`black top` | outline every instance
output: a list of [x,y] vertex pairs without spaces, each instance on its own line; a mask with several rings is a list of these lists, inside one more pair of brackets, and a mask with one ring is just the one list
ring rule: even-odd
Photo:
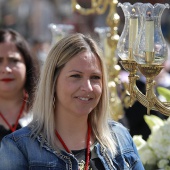
[[[94,145],[90,153],[90,162],[89,169],[92,170],[90,169],[95,170],[105,170],[103,165],[101,161],[98,157],[96,153],[95,152]],[[84,149],[80,150],[72,151],[72,152],[78,161],[79,166],[79,170],[84,170],[85,165],[86,155],[87,149]]]
[[[11,133],[13,132],[9,129],[6,129],[4,126],[0,125],[0,141],[1,141],[3,137]],[[16,129],[16,130],[21,128],[21,125],[19,123]],[[14,126],[14,125],[13,124],[13,126]]]

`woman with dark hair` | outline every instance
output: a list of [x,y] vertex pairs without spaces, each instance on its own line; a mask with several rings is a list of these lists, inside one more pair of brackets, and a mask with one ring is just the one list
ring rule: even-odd
[[28,113],[32,104],[35,84],[36,84],[38,71],[36,66],[36,58],[32,56],[27,42],[19,33],[11,29],[0,29],[0,142],[2,137],[28,124],[30,118]]

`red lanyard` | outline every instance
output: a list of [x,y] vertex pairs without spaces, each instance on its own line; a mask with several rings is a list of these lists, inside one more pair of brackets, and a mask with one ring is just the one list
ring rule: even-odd
[[[88,169],[90,158],[90,141],[91,131],[91,127],[88,123],[88,130],[87,143],[86,141],[87,146],[86,159],[85,170],[89,170]],[[57,137],[66,151],[69,153],[71,153],[71,152],[68,148],[59,134],[55,129],[55,133]]]
[[18,122],[23,112],[25,106],[26,100],[27,97],[25,95],[23,102],[23,104],[22,105],[19,113],[15,124],[14,127],[11,126],[7,120],[0,111],[0,115],[4,121],[8,126],[13,133],[16,129],[18,125]]

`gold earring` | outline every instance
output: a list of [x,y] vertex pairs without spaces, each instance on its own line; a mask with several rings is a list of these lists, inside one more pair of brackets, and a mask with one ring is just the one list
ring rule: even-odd
[[53,96],[53,106],[55,109],[55,96]]

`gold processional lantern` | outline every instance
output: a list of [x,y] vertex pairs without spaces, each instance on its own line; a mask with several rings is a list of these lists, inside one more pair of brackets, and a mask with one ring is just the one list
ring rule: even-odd
[[[147,113],[150,114],[150,110],[156,110],[165,115],[170,116],[170,103],[160,101],[154,92],[154,86],[155,82],[154,79],[160,72],[163,68],[163,63],[166,59],[168,55],[167,45],[164,39],[161,29],[161,16],[165,8],[169,8],[169,4],[162,4],[158,3],[154,5],[147,3],[136,3],[132,5],[127,2],[125,3],[121,3],[117,4],[122,8],[125,18],[125,25],[117,46],[117,50],[118,54],[121,59],[121,63],[125,70],[129,71],[129,84],[128,91],[130,95],[132,105],[135,100],[137,100],[143,105],[147,108]],[[146,94],[144,94],[138,89],[136,85],[136,80],[140,77],[136,74],[138,69],[146,78]]]

